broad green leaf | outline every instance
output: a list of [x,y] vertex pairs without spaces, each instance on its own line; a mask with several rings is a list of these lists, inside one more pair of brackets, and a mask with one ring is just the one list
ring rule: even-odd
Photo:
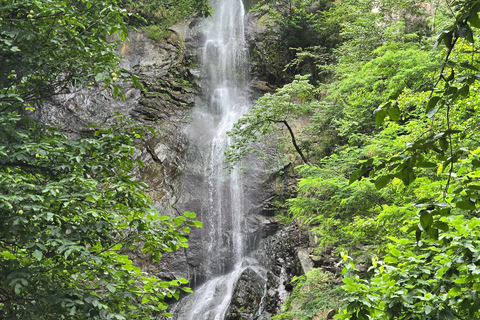
[[474,4],[470,10],[469,14],[469,18],[468,22],[473,26],[477,28],[480,28],[480,21],[479,17],[480,7],[480,2],[478,2]]
[[8,259],[17,259],[17,257],[11,253],[7,251],[2,251],[1,253],[0,251],[0,255]]
[[384,262],[389,263],[395,264],[398,263],[398,259],[394,257],[390,256],[387,256],[384,260]]
[[400,111],[398,107],[396,106],[392,106],[392,107],[388,109],[388,116],[389,116],[391,120],[396,121],[400,120]]
[[431,213],[425,211],[425,213],[420,215],[420,222],[423,229],[426,230],[431,227],[433,223],[433,219]]
[[394,178],[389,175],[383,175],[385,176],[380,176],[375,182],[375,186],[377,190],[381,189],[387,185],[392,179],[392,178]]
[[455,203],[455,206],[460,209],[467,210],[474,210],[476,207],[474,202],[467,200],[463,200],[465,201],[459,201]]
[[392,247],[392,248],[389,249],[390,254],[391,254],[396,257],[400,257],[401,256],[401,252],[397,249]]
[[43,256],[43,254],[40,250],[36,250],[33,252],[33,256],[39,261],[42,260]]
[[448,231],[449,229],[449,228],[448,224],[442,221],[435,221],[434,226],[434,227],[439,229],[443,231]]
[[378,128],[379,127],[383,124],[385,118],[388,114],[388,112],[387,111],[382,109],[377,112],[376,111],[375,118],[375,122]]
[[[427,108],[425,111],[427,115],[430,114],[430,111],[435,108],[435,107],[437,104],[441,99],[441,97],[439,96],[434,96],[428,101]],[[429,118],[431,118],[430,116]],[[438,108],[437,109],[438,111]]]

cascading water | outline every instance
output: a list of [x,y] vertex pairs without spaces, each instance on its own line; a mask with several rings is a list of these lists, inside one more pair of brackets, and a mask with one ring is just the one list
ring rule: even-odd
[[266,272],[254,259],[246,257],[245,220],[243,186],[242,175],[238,167],[229,172],[225,168],[224,153],[229,145],[229,138],[226,134],[243,114],[249,110],[249,102],[247,92],[247,76],[248,64],[244,25],[245,8],[241,0],[217,0],[212,3],[214,16],[204,21],[205,41],[201,54],[202,67],[200,71],[201,83],[207,99],[198,105],[191,135],[206,135],[209,153],[203,161],[204,168],[203,177],[199,187],[204,189],[205,198],[199,206],[201,219],[204,224],[201,237],[192,241],[202,241],[201,267],[202,279],[207,282],[195,289],[195,294],[182,300],[173,312],[176,320],[224,320],[227,312],[237,280],[245,269],[249,268],[261,278],[266,280]]
[[[245,91],[246,85],[246,49],[244,33],[244,8],[241,0],[224,0],[213,3],[215,12],[213,19],[207,20],[206,37],[205,45],[202,51],[202,70],[205,77],[207,94],[210,98],[208,105],[208,110],[214,117],[215,133],[211,142],[210,161],[207,168],[208,184],[207,224],[212,227],[209,231],[208,251],[214,256],[229,257],[221,262],[213,260],[207,268],[208,276],[213,276],[222,274],[242,259],[244,249],[242,235],[243,202],[242,181],[238,169],[234,169],[229,176],[226,171],[223,154],[228,148],[229,140],[226,134],[243,113],[248,111],[249,105]],[[230,231],[230,235],[224,234]]]

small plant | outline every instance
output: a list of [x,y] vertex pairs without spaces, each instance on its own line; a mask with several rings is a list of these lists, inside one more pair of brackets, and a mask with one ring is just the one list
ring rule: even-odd
[[340,286],[335,285],[331,283],[332,277],[330,273],[326,272],[319,268],[314,268],[305,275],[293,278],[292,282],[295,282],[294,290],[284,303],[282,307],[283,311],[278,315],[273,317],[272,320],[308,320],[319,315],[326,315],[330,310],[339,308],[343,305],[342,300],[344,293]]

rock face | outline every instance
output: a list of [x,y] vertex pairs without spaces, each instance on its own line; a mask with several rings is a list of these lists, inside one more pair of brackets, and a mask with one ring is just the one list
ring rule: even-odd
[[138,156],[146,165],[141,171],[140,179],[144,180],[150,187],[148,194],[159,208],[170,213],[174,212],[172,207],[176,201],[176,193],[174,183],[184,165],[183,156],[186,146],[186,141],[180,130],[194,104],[196,89],[194,85],[194,79],[187,66],[193,58],[188,49],[183,35],[173,31],[164,43],[158,43],[148,38],[145,33],[130,31],[129,42],[122,43],[118,50],[124,59],[121,66],[128,71],[123,75],[136,74],[145,89],[144,92],[130,83],[125,84],[119,80],[124,88],[125,100],[113,97],[112,88],[95,83],[88,88],[70,88],[68,92],[57,96],[49,102],[38,107],[33,116],[43,122],[56,123],[63,132],[72,137],[93,130],[88,126],[92,124],[102,126],[113,122],[116,114],[120,113],[140,124],[150,126],[161,134],[156,136],[151,135],[142,141],[138,141],[140,149]]
[[259,320],[270,319],[270,316],[277,314],[283,301],[293,289],[291,282],[293,277],[303,274],[301,262],[297,254],[308,247],[308,234],[300,229],[300,228],[295,222],[285,227],[274,234],[267,237],[261,241],[259,249],[255,252],[257,260],[261,261],[264,266],[267,266],[264,277],[250,268],[246,268],[241,275],[236,283],[231,302],[226,314],[225,320],[235,320],[239,319],[250,320]]
[[[184,128],[188,125],[202,125],[193,109],[201,91],[197,83],[196,60],[202,35],[195,21],[189,21],[172,27],[170,35],[162,44],[149,39],[145,33],[130,31],[129,40],[118,48],[124,59],[121,66],[126,69],[125,75],[136,74],[145,89],[135,88],[131,82],[122,83],[125,100],[113,97],[113,88],[95,82],[88,88],[72,88],[37,108],[32,117],[44,122],[56,124],[67,136],[76,137],[94,130],[88,125],[105,126],[115,121],[116,114],[120,113],[140,124],[150,126],[159,133],[138,141],[138,159],[145,163],[137,178],[149,184],[148,194],[162,214],[174,216],[183,211],[195,211],[202,205],[195,199],[201,199],[203,190],[198,190],[199,178],[203,163],[197,163],[198,167],[186,167],[193,162],[189,160],[198,156],[209,137],[208,127],[193,141],[188,139]],[[254,161],[243,179],[261,182],[254,185],[246,184],[244,189],[246,217],[247,250],[266,266],[271,266],[264,279],[249,268],[245,269],[237,282],[226,319],[266,319],[277,312],[281,301],[291,289],[290,282],[293,276],[301,274],[302,270],[297,256],[298,250],[307,241],[297,225],[292,225],[282,229],[273,217],[274,209],[271,202],[278,197],[287,197],[295,191],[296,181],[293,174],[293,164],[274,147],[265,147],[265,158]],[[160,265],[148,264],[148,258],[138,253],[135,260],[145,272],[169,279],[184,277],[189,279],[194,286],[202,282],[201,266],[206,259],[200,254],[205,243],[196,240],[202,229],[194,229],[188,249],[164,256]],[[273,89],[258,77],[249,82],[253,98]],[[257,30],[255,17],[248,15],[247,21],[251,27],[250,33],[252,41],[262,32]]]
[[[55,97],[49,102],[37,107],[33,117],[43,122],[56,124],[68,137],[75,137],[93,130],[89,125],[106,126],[114,121],[118,112],[140,125],[150,126],[159,134],[149,135],[144,139],[138,141],[138,152],[135,156],[145,163],[136,178],[146,182],[149,187],[147,194],[164,215],[177,215],[175,206],[178,200],[178,178],[185,166],[185,154],[188,142],[182,129],[189,120],[197,93],[195,78],[190,71],[190,67],[194,64],[197,47],[195,38],[187,35],[191,21],[182,24],[173,26],[169,37],[162,44],[150,39],[143,32],[129,31],[129,41],[121,44],[117,51],[124,57],[120,67],[126,69],[125,75],[128,79],[130,74],[136,74],[145,90],[135,88],[131,82],[122,83],[125,100],[113,97],[113,87],[105,87],[99,83],[94,83],[88,88],[71,88],[63,94]],[[144,271],[168,278],[173,278],[179,274],[185,276],[187,272],[185,265],[184,253],[180,252],[174,256],[166,256],[161,265],[148,264],[148,258],[140,255],[135,259]]]
[[250,268],[246,268],[237,281],[233,296],[225,317],[225,320],[235,320],[239,319],[250,320],[258,319],[257,315],[260,310],[265,288],[264,281],[259,274],[255,272]]

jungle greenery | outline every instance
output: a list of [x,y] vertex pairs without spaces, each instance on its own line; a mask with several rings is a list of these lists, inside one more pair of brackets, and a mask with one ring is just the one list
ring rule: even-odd
[[113,96],[122,96],[119,78],[139,86],[136,76],[129,77],[117,67],[120,58],[108,36],[118,33],[120,42],[127,39],[127,21],[131,15],[124,7],[134,4],[119,3],[115,0],[2,0],[0,7],[0,319],[157,319],[167,307],[165,299],[179,296],[180,290],[191,292],[183,278],[166,281],[141,271],[130,258],[133,254],[157,263],[164,252],[186,247],[190,227],[200,227],[201,223],[192,220],[196,214],[187,212],[182,216],[171,218],[160,215],[143,191],[147,186],[134,178],[137,163],[133,160],[134,144],[143,137],[147,129],[136,126],[129,120],[119,115],[109,128],[92,128],[76,139],[67,139],[57,128],[34,121],[29,116],[43,101],[70,88],[96,81],[110,89]]
[[[480,71],[478,53],[480,0],[436,1],[428,3],[415,0],[350,0],[338,2],[306,1],[282,1],[292,6],[276,7],[277,1],[259,1],[259,5],[269,14],[270,24],[283,32],[278,39],[302,30],[302,19],[319,34],[323,28],[339,27],[335,47],[319,51],[309,49],[330,43],[321,37],[309,37],[310,42],[288,49],[298,55],[288,58],[290,65],[298,65],[296,79],[258,100],[250,113],[241,118],[231,133],[235,142],[228,155],[233,162],[259,147],[258,141],[277,139],[279,147],[303,160],[297,162],[300,179],[296,196],[288,200],[289,218],[300,220],[319,239],[317,254],[332,246],[344,259],[344,303],[336,318],[344,319],[480,319],[480,219],[479,215],[480,165],[479,125]],[[327,305],[320,295],[301,290],[305,283],[301,281],[294,293],[306,296],[293,306],[289,299],[279,319],[311,319]],[[356,265],[359,254],[372,257],[368,271],[360,273]],[[331,59],[326,62],[323,53],[331,51]],[[302,17],[285,14],[303,11]],[[316,65],[304,64],[306,57]],[[273,53],[271,61],[281,61]],[[324,72],[323,78],[311,73]],[[297,22],[288,25],[284,19]]]
[[129,26],[147,30],[149,37],[155,40],[160,41],[169,34],[168,27],[186,18],[194,16],[202,16],[207,17],[212,14],[212,9],[208,0],[136,0],[134,1],[123,1],[123,6],[128,12],[126,19]]

